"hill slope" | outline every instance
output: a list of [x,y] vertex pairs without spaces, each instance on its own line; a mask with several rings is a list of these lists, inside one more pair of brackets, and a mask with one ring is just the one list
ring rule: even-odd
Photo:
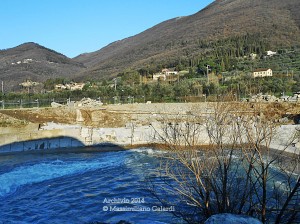
[[43,82],[49,78],[64,77],[69,78],[75,76],[73,75],[84,69],[83,64],[74,61],[61,54],[54,51],[46,48],[35,43],[26,43],[10,49],[0,51],[0,80],[5,82],[5,90],[15,90],[19,88],[18,84],[23,82],[27,79],[37,82]]
[[78,75],[81,77],[102,77],[113,76],[127,68],[137,68],[146,67],[151,64],[160,63],[161,65],[174,63],[184,57],[189,58],[199,55],[206,51],[210,50],[201,46],[200,41],[213,41],[235,36],[240,36],[248,34],[258,34],[267,40],[271,47],[275,48],[279,46],[290,46],[298,44],[300,39],[300,0],[250,0],[217,0],[199,12],[193,15],[185,17],[180,17],[166,21],[151,28],[135,36],[119,41],[113,43],[95,52],[80,55],[74,59],[88,67],[88,69]]

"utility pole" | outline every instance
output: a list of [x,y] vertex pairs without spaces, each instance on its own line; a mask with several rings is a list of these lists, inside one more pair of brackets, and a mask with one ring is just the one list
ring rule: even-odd
[[2,88],[1,89],[3,95],[4,92],[4,82],[2,80],[1,85],[2,83]]
[[117,78],[112,79],[114,80],[114,88],[116,92],[117,84]]
[[210,65],[206,65],[207,73],[207,84],[209,84],[209,75]]

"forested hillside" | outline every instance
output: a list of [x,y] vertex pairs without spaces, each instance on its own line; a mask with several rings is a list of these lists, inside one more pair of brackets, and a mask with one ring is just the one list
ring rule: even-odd
[[300,27],[300,2],[297,0],[289,0],[285,1],[277,0],[218,0],[197,13],[191,16],[175,18],[161,23],[135,36],[123,40],[117,41],[98,51],[91,53],[78,56],[75,60],[84,64],[89,68],[79,75],[79,77],[92,78],[112,77],[129,68],[134,69],[158,70],[162,67],[174,67],[178,65],[182,65],[193,64],[203,57],[214,55],[220,60],[224,61],[225,69],[231,66],[227,62],[230,58],[243,56],[252,53],[262,54],[266,50],[271,50],[275,51],[285,47],[289,48],[299,44],[300,36],[299,25]]
[[31,80],[35,82],[43,83],[45,81],[50,78],[65,77],[74,77],[76,73],[80,72],[84,68],[83,64],[75,61],[59,53],[35,43],[25,43],[21,45],[13,48],[0,51],[0,80],[5,83],[5,91],[15,90],[19,90],[20,88],[19,84],[27,80]]

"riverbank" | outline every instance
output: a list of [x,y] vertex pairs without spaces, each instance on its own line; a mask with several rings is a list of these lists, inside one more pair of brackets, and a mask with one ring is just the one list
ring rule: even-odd
[[[63,149],[98,146],[99,145],[111,144],[125,148],[131,148],[139,146],[145,146],[162,143],[158,135],[163,128],[168,123],[181,123],[187,122],[190,118],[195,116],[204,117],[214,113],[214,108],[217,104],[209,103],[177,103],[173,104],[145,104],[111,105],[103,106],[96,108],[45,108],[43,109],[37,108],[29,110],[10,110],[0,111],[0,120],[7,125],[0,127],[0,153],[20,152]],[[277,133],[270,145],[271,149],[284,150],[291,153],[295,152],[299,154],[300,148],[298,141],[290,141],[298,125],[288,124],[293,121],[289,121],[283,125],[278,124]],[[254,104],[234,102],[231,106],[238,109],[238,113],[254,114],[258,107],[262,108],[261,104]],[[208,134],[204,127],[198,134],[199,145],[209,145],[209,139]],[[281,113],[278,106],[270,108],[270,104],[263,104],[263,108],[269,113],[271,112],[280,119]],[[283,111],[289,113],[288,109],[291,106],[286,106]]]

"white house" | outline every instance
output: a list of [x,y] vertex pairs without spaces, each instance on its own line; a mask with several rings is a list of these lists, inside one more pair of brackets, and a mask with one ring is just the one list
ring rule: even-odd
[[157,74],[153,74],[153,79],[154,81],[158,81],[160,79],[165,81],[166,79],[166,74],[158,73]]
[[251,59],[254,60],[257,58],[257,54],[253,53],[251,53],[250,56]]
[[270,69],[259,69],[257,70],[252,73],[252,75],[254,78],[259,77],[269,77],[273,76],[272,70]]
[[58,90],[72,90],[70,91],[78,90],[82,90],[85,84],[83,83],[73,83],[73,82],[69,84],[59,84],[55,85],[55,89]]
[[270,57],[277,54],[277,52],[269,51],[265,52],[268,54],[266,55]]
[[62,84],[57,84],[56,86],[55,84],[55,89],[58,90],[65,90],[66,88],[66,86]]
[[165,81],[171,77],[178,74],[178,71],[176,71],[172,69],[161,69],[163,70],[159,73],[153,74],[153,80],[156,81],[160,79],[161,80]]
[[167,69],[163,69],[162,72],[164,74],[167,76],[172,75],[176,75],[179,73],[176,71]]
[[72,91],[78,90],[82,90],[85,85],[84,83],[72,83],[67,86],[66,84],[68,90],[69,89]]
[[25,82],[18,84],[24,88],[28,88],[33,87],[39,85],[39,83],[38,82],[34,82],[30,80],[26,80]]

